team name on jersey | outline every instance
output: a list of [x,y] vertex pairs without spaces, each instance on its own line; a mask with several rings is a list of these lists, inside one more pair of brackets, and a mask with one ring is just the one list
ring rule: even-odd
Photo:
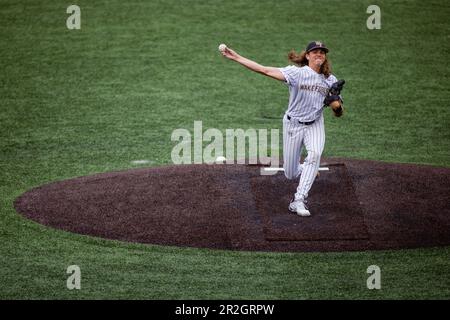
[[313,91],[321,93],[323,95],[327,95],[328,91],[328,88],[316,85],[306,85],[300,84],[299,87],[300,91],[301,90]]

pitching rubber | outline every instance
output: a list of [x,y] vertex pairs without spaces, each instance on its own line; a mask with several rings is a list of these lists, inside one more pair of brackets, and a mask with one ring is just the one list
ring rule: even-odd
[[[274,167],[266,167],[268,168],[263,168],[264,171],[269,172],[280,171],[284,171],[284,168]],[[317,170],[320,171],[329,171],[329,168],[327,167],[321,167]]]

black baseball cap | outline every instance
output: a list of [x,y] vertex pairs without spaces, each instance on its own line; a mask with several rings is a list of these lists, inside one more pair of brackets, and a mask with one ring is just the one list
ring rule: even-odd
[[309,43],[307,47],[306,48],[306,53],[308,53],[313,50],[318,49],[323,49],[327,54],[329,50],[325,45],[325,44],[319,41],[316,41]]

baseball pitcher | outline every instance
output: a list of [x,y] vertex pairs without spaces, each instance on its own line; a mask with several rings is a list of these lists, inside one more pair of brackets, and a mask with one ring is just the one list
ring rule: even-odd
[[[264,66],[242,56],[233,50],[222,44],[219,48],[223,56],[240,64],[253,71],[283,82],[288,86],[290,95],[287,109],[283,118],[283,148],[284,170],[285,176],[289,179],[299,178],[299,183],[295,194],[288,207],[290,211],[302,216],[310,216],[310,212],[305,204],[310,190],[317,174],[325,142],[325,133],[323,111],[325,107],[330,106],[335,116],[341,117],[343,113],[343,103],[340,93],[345,82],[342,80],[338,81],[336,77],[331,74],[331,68],[327,56],[329,49],[321,42],[315,41],[308,44],[305,50],[299,54],[294,51],[289,52],[288,59],[295,64],[280,68]],[[307,156],[303,164],[299,163],[303,146],[307,151]]]

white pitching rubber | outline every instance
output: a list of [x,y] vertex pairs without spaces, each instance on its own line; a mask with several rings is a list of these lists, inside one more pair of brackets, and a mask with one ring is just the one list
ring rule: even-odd
[[[264,171],[270,172],[279,171],[284,171],[284,168],[272,167],[266,167],[268,168],[264,168]],[[318,171],[329,171],[329,168],[327,167],[319,167]]]

